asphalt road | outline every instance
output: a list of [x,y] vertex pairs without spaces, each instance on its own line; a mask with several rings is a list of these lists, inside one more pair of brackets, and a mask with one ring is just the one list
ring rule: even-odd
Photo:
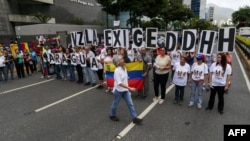
[[109,111],[113,97],[112,93],[106,93],[104,89],[100,90],[92,87],[74,83],[68,81],[56,80],[53,77],[49,79],[41,79],[39,73],[35,74],[24,79],[16,79],[0,85],[0,140],[3,141],[106,141],[115,140],[118,134],[122,141],[223,141],[223,129],[226,124],[250,124],[250,110],[249,106],[250,100],[250,93],[246,82],[235,54],[233,56],[233,71],[232,84],[228,95],[225,95],[225,101],[224,114],[220,115],[217,111],[217,96],[214,110],[210,111],[204,111],[208,101],[209,92],[204,92],[204,100],[203,107],[200,111],[195,107],[187,108],[190,91],[188,85],[185,89],[185,96],[183,105],[174,105],[174,87],[170,88],[170,83],[167,84],[169,91],[166,95],[166,102],[161,105],[151,102],[154,95],[153,90],[153,81],[150,87],[150,96],[144,100],[135,98],[136,92],[132,95],[137,113],[144,118],[143,125],[135,125],[131,123],[131,119],[125,102],[121,101],[119,106],[117,115],[121,120],[118,122],[114,122],[109,119]]

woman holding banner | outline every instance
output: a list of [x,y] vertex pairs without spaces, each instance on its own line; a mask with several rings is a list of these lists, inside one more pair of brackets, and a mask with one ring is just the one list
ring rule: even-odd
[[131,92],[129,91],[136,91],[136,88],[130,87],[128,85],[128,75],[127,70],[125,66],[125,62],[123,58],[120,56],[116,56],[113,60],[114,65],[115,63],[116,68],[114,74],[114,98],[111,106],[110,113],[110,119],[114,121],[119,121],[119,119],[116,115],[116,111],[119,103],[122,97],[124,99],[128,107],[130,114],[132,118],[133,123],[138,124],[142,122],[143,120],[137,117],[137,114],[135,110],[133,102],[131,96]]
[[203,94],[203,89],[205,88],[206,84],[207,77],[208,73],[208,69],[206,64],[204,63],[205,55],[201,54],[198,54],[196,57],[197,62],[196,62],[192,65],[191,72],[191,76],[189,81],[191,84],[191,91],[190,96],[189,103],[188,107],[192,107],[195,103],[195,99],[196,91],[198,88],[198,93],[197,108],[200,109],[202,108]]
[[173,82],[175,85],[175,99],[174,104],[179,104],[180,106],[183,102],[184,91],[185,87],[187,84],[189,77],[190,70],[190,66],[186,63],[186,58],[184,56],[180,56],[180,62],[175,64],[173,68],[174,71]]
[[[112,63],[113,57],[113,49],[112,48],[108,48],[106,49],[107,53],[107,54],[104,58],[104,63]],[[107,87],[106,93],[107,92],[111,92],[113,88],[111,87]]]
[[69,80],[73,82],[75,82],[75,67],[76,66],[72,65],[71,60],[71,54],[69,53],[73,53],[72,52],[70,48],[66,48],[65,53],[67,64],[67,69],[65,70],[68,70],[70,75],[70,79]]
[[103,73],[103,62],[104,56],[101,55],[101,48],[97,48],[95,51],[96,53],[97,67],[98,68],[97,73],[99,81],[99,87],[98,85],[97,89],[102,89],[103,87],[103,80],[104,82]]
[[224,91],[228,89],[229,87],[229,83],[231,79],[232,69],[231,67],[227,62],[226,56],[222,53],[219,53],[217,56],[217,62],[213,63],[210,69],[210,83],[209,81],[210,87],[210,96],[208,104],[208,108],[207,106],[206,110],[212,110],[214,105],[215,97],[216,93],[218,93],[218,112],[221,114],[223,114],[224,106]]
[[29,52],[27,52],[29,51],[25,49],[23,55],[24,63],[26,70],[27,75],[30,75],[30,70],[31,72],[32,75],[34,71],[33,68],[33,64],[32,59]]
[[[80,59],[80,50],[81,48],[80,47],[76,47],[75,50],[75,55],[76,65],[76,69],[78,77],[78,79],[77,83],[81,84],[82,82],[83,84],[83,72]],[[72,58],[73,60],[73,57]]]
[[154,88],[155,96],[153,99],[153,101],[157,101],[158,100],[159,92],[159,84],[161,87],[161,99],[159,100],[159,104],[161,104],[163,103],[165,99],[166,85],[168,79],[169,73],[170,68],[171,70],[171,60],[169,56],[170,55],[166,55],[166,51],[165,48],[160,48],[161,52],[160,55],[157,56],[155,60],[154,66],[155,70],[154,84]]
[[15,60],[15,64],[18,77],[19,78],[25,78],[24,70],[23,55],[17,48],[16,51],[16,55],[14,56]]

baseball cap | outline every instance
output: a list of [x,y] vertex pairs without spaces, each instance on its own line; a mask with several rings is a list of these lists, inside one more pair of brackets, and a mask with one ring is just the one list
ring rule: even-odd
[[199,60],[204,60],[204,55],[202,54],[197,54],[196,59]]

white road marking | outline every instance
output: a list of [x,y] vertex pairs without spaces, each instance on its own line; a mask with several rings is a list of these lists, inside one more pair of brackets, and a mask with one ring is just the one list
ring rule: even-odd
[[[158,104],[159,100],[157,101],[155,101],[150,104],[138,117],[138,118],[142,118],[146,116],[154,107]],[[123,129],[116,137],[118,139],[120,139],[126,135],[135,125],[132,121],[128,126]],[[173,84],[169,86],[166,90],[166,95],[172,90],[175,85]]]
[[82,91],[76,93],[72,95],[62,99],[50,104],[40,108],[34,111],[36,112],[40,112],[51,107],[63,102],[77,96],[84,93],[85,92],[86,92],[97,87],[98,87],[98,85],[94,87],[91,87]]
[[30,87],[45,83],[50,82],[48,81],[56,80],[54,79],[50,79],[48,80],[43,81],[36,83],[32,84],[17,88],[9,90],[2,92],[0,92],[0,96],[1,95],[15,91]]
[[235,54],[238,62],[239,62],[240,67],[246,82],[247,87],[250,93],[250,82],[244,68],[243,67],[243,66],[238,56],[238,55],[237,51]]

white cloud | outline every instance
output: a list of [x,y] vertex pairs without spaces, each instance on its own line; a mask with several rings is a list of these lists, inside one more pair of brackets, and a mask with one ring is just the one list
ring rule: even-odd
[[250,6],[250,0],[207,0],[207,3],[212,3],[221,7],[223,7],[230,8],[234,10],[238,10],[239,8],[248,5],[246,6]]

